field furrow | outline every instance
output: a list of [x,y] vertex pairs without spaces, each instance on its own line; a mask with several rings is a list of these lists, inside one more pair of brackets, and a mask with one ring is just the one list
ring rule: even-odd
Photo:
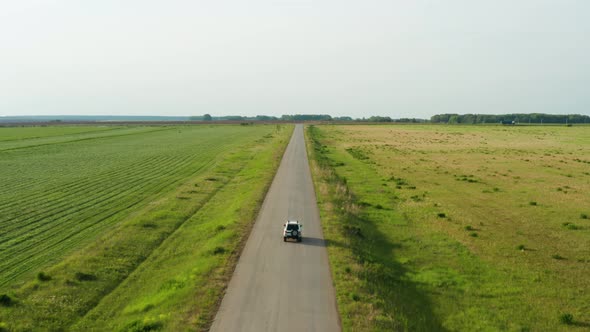
[[[12,187],[6,187],[4,192],[0,193],[1,198],[3,194],[20,193],[20,197],[13,197],[18,199],[11,201],[12,205],[17,204],[23,199],[30,201],[54,192],[69,192],[69,188],[83,187],[91,184],[87,181],[93,181],[98,182],[123,176],[129,173],[143,169],[152,167],[154,163],[163,160],[168,157],[160,156],[152,156],[145,160],[138,160],[131,164],[127,165],[119,165],[115,168],[105,170],[98,175],[96,169],[91,167],[86,167],[78,169],[76,173],[76,178],[68,177],[70,183],[64,182],[63,175],[59,175],[58,170],[50,170],[54,177],[34,178],[16,178],[18,186]],[[54,186],[59,183],[59,187]]]
[[73,143],[97,139],[118,137],[134,135],[165,130],[170,130],[170,128],[147,128],[138,127],[134,128],[127,128],[115,133],[111,132],[103,133],[90,133],[87,135],[79,135],[82,137],[66,136],[42,138],[34,140],[16,141],[4,143],[0,143],[0,152],[7,152],[24,149],[35,148],[40,148],[58,144],[62,144]]
[[[133,170],[152,167],[154,163],[160,162],[166,159],[166,157],[160,156],[154,156],[147,159],[138,161],[134,164],[109,170],[102,173],[96,178],[88,176],[83,176],[87,173],[80,169],[82,180],[78,179],[63,183],[61,179],[57,178],[33,179],[28,181],[25,179],[17,178],[13,182],[21,186],[6,187],[4,192],[0,193],[0,197],[6,193],[19,193],[19,197],[13,196],[14,200],[7,200],[5,204],[0,205],[0,212],[7,207],[18,205],[22,202],[34,201],[42,197],[46,197],[57,192],[68,192],[91,184],[90,180],[97,184],[105,181],[105,179],[111,179],[123,176]],[[58,188],[54,184],[59,184]]]
[[[36,257],[33,261],[43,260],[49,253],[53,247],[74,236],[81,236],[84,229],[106,218],[114,213],[124,210],[132,200],[120,199],[126,197],[134,197],[138,192],[151,193],[162,189],[162,183],[155,181],[145,181],[140,177],[135,180],[136,184],[141,182],[141,186],[133,183],[123,183],[116,188],[108,188],[104,192],[110,194],[97,197],[93,200],[89,201],[84,204],[68,204],[69,209],[62,210],[43,219],[42,223],[38,222],[21,229],[20,233],[7,233],[4,237],[12,239],[0,247],[10,258],[0,264],[0,270],[8,272],[17,267],[22,260],[30,260],[35,256],[39,244],[44,244],[44,254],[40,257]],[[187,160],[185,158],[172,165],[167,172],[158,176],[165,177],[175,174],[178,164],[182,164]],[[132,188],[124,191],[118,191],[119,187]],[[164,182],[163,186],[168,186]],[[61,233],[60,237],[56,236]]]
[[[54,204],[54,197],[61,197],[65,195],[78,197],[78,190],[84,190],[89,187],[93,187],[106,181],[111,182],[128,180],[130,176],[147,178],[160,176],[154,170],[166,168],[171,168],[178,167],[182,161],[176,159],[171,159],[164,157],[156,157],[156,158],[144,161],[131,166],[121,167],[117,170],[80,179],[75,179],[68,183],[53,189],[43,190],[37,190],[36,194],[30,195],[23,194],[24,197],[13,196],[13,202],[10,204],[6,204],[0,209],[0,213],[7,215],[10,213],[8,209],[12,208],[16,210],[18,215],[22,217],[23,215],[22,211],[27,209],[27,203],[31,203],[34,207],[39,207],[39,201],[46,201],[46,204]],[[201,156],[198,153],[191,156],[187,156],[184,160],[185,163],[191,159],[197,159]],[[1,224],[5,219],[0,219]],[[158,163],[158,165],[153,164]]]
[[[138,178],[137,172],[147,171],[153,169],[153,165],[149,164],[141,164],[139,169],[135,170],[128,168],[115,174],[108,175],[102,174],[98,176],[71,183],[50,192],[45,196],[42,195],[27,201],[20,203],[15,203],[10,209],[6,209],[1,212],[7,217],[0,219],[1,224],[7,223],[14,219],[18,218],[23,221],[32,214],[35,218],[43,213],[50,213],[54,210],[59,210],[61,206],[55,203],[62,201],[72,203],[72,198],[82,197],[79,195],[89,189],[86,188],[99,188],[103,191],[114,190],[116,186],[125,186],[130,184],[129,180],[140,181],[144,178]],[[174,160],[168,160],[160,163],[162,167],[175,167]],[[94,196],[100,195],[101,191],[95,191],[91,194]],[[38,214],[34,215],[37,211],[43,211]],[[107,187],[100,186],[105,183]],[[106,182],[107,176],[109,180]],[[149,175],[154,177],[154,174]]]

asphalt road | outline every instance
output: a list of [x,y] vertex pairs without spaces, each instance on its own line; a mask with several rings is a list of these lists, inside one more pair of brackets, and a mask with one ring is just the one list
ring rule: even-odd
[[[321,228],[315,193],[308,163],[302,125],[297,125],[251,233],[240,258],[213,324],[210,331],[337,331],[341,330],[326,248]],[[303,225],[303,239],[302,243],[292,242],[283,242],[282,234],[283,224],[288,219],[299,220]]]

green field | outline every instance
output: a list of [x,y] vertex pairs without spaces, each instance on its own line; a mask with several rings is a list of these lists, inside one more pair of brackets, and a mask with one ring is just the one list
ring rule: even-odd
[[317,195],[337,293],[337,302],[345,330],[470,331],[537,331],[586,330],[590,328],[590,174],[590,127],[540,126],[530,127],[415,125],[372,125],[329,126],[308,126],[307,137]]
[[15,330],[145,330],[152,328],[171,330],[206,327],[233,267],[242,242],[247,235],[293,129],[289,126],[204,126],[196,126],[0,128],[0,237],[0,329]]

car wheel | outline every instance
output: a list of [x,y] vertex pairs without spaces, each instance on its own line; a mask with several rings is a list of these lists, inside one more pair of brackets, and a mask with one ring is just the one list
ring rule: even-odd
[[287,239],[285,238],[287,237],[284,237],[284,241],[285,243]]

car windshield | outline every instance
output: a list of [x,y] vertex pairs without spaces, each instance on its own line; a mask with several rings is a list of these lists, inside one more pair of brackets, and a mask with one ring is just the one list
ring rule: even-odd
[[287,230],[298,230],[298,225],[296,224],[288,224],[287,226]]

